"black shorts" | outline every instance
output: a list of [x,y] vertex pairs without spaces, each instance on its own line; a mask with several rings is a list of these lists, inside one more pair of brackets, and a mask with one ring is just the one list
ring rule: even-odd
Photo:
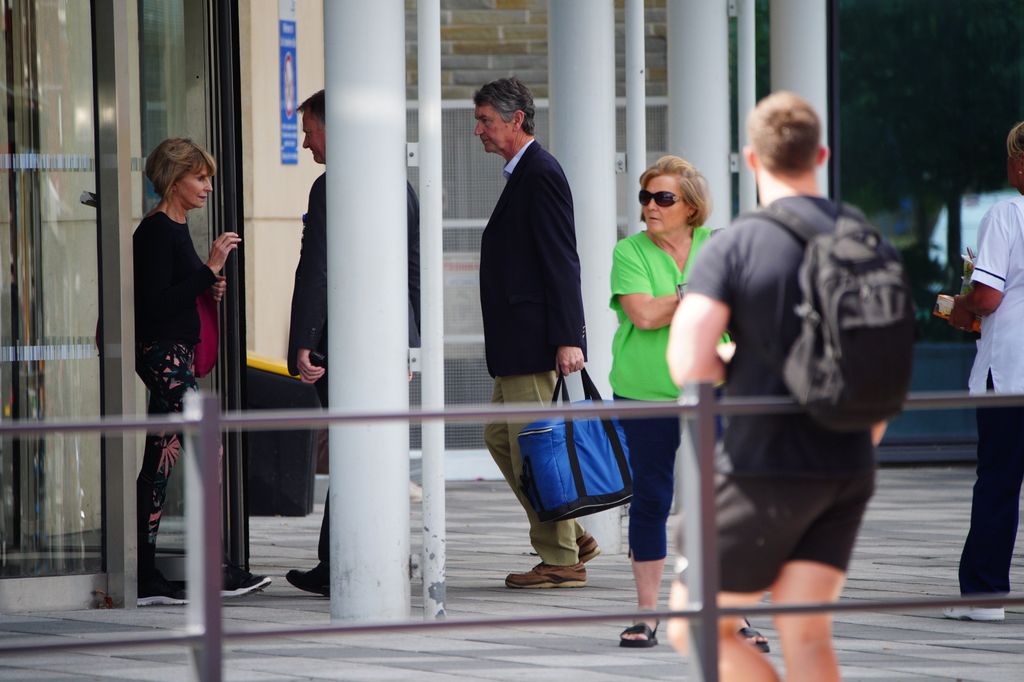
[[721,583],[721,591],[745,593],[766,590],[774,583],[785,563],[798,560],[818,562],[846,571],[864,512],[874,490],[874,471],[840,478],[716,476],[716,501]]

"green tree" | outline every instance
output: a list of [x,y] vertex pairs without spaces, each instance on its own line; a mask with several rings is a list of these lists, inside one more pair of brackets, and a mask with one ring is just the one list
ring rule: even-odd
[[[1005,134],[1023,116],[1024,51],[1020,39],[1024,29],[1024,4],[1018,0],[846,0],[840,2],[841,185],[844,198],[872,213],[910,211],[908,232],[898,237],[919,295],[919,303],[930,309],[935,289],[958,285],[962,246],[960,200],[963,193],[992,191],[1005,185]],[[943,206],[948,214],[947,252],[943,263],[930,258],[928,247],[936,216]]]

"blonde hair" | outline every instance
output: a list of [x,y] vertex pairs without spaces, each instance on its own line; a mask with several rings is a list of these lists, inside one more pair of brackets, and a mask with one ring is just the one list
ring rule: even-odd
[[[660,158],[640,176],[639,184],[642,190],[654,178],[662,176],[675,176],[678,180],[679,194],[683,202],[694,209],[693,213],[687,220],[687,224],[694,227],[703,225],[712,210],[712,204],[709,187],[705,178],[691,163],[680,157],[672,155],[667,155]],[[640,219],[645,222],[642,210]]]
[[145,168],[146,177],[150,180],[157,194],[162,198],[173,184],[187,173],[197,173],[205,170],[211,176],[216,173],[216,162],[209,153],[189,138],[168,138],[161,142],[147,157]]
[[1007,151],[1010,158],[1020,159],[1024,153],[1024,121],[1016,124],[1010,131],[1007,138]]
[[763,98],[750,113],[747,120],[747,131],[751,144],[761,163],[768,172],[788,175],[794,175],[814,169],[820,144],[821,131],[820,120],[811,105],[805,100],[792,92],[780,91]]

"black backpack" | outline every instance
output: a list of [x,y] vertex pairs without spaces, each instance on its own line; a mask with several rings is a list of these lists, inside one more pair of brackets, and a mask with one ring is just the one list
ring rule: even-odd
[[800,332],[784,359],[782,375],[789,391],[818,424],[835,431],[860,431],[898,414],[909,390],[915,330],[914,306],[911,290],[897,251],[887,243],[859,210],[843,203],[833,231],[820,231],[790,211],[773,204],[756,213],[782,226],[806,246],[799,274],[801,301],[795,310],[801,322]]

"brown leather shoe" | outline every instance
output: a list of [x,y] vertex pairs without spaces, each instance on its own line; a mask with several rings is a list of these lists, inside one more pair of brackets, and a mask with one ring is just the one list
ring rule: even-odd
[[585,532],[583,535],[576,539],[580,563],[587,563],[602,553],[595,538],[589,532]]
[[506,578],[505,583],[508,588],[525,589],[581,587],[586,586],[587,580],[586,569],[581,562],[571,566],[554,566],[541,562],[527,573],[510,573]]

